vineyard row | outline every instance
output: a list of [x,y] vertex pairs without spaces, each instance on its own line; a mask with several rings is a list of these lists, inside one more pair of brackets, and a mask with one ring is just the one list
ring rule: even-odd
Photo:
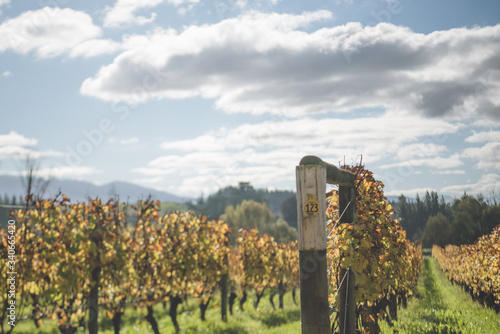
[[[152,306],[162,302],[170,301],[170,315],[176,329],[180,327],[177,321],[177,306],[188,297],[196,298],[200,306],[202,319],[211,300],[221,284],[222,277],[226,276],[231,311],[236,296],[242,296],[241,307],[249,291],[254,290],[259,299],[267,289],[279,294],[281,307],[284,292],[298,287],[298,254],[296,243],[278,244],[269,235],[260,235],[257,230],[239,231],[238,247],[229,246],[228,236],[230,229],[226,223],[189,212],[173,212],[162,217],[158,214],[159,202],[143,201],[132,207],[138,218],[135,226],[128,226],[126,205],[112,201],[103,204],[100,200],[71,204],[64,196],[61,201],[39,200],[30,211],[17,210],[12,217],[18,227],[15,236],[15,242],[17,282],[15,300],[17,314],[26,314],[38,327],[49,317],[57,320],[60,333],[73,333],[78,327],[85,326],[85,317],[88,311],[89,329],[99,309],[113,321],[115,332],[119,332],[122,317],[127,306],[146,308],[146,318],[155,333],[159,332]],[[9,257],[9,232],[2,229],[0,247],[1,280],[6,282]],[[0,298],[2,324],[10,315],[7,307],[12,299],[3,289]],[[6,331],[2,325],[2,333]]]
[[[61,333],[73,333],[78,328],[87,325],[90,333],[97,333],[97,314],[104,314],[111,319],[115,329],[115,333],[119,333],[122,317],[127,307],[141,308],[147,311],[145,318],[155,333],[160,333],[152,307],[159,303],[170,303],[170,316],[176,329],[180,329],[177,319],[177,306],[188,297],[197,298],[202,319],[216,292],[227,292],[230,313],[235,300],[239,296],[242,310],[250,290],[257,295],[256,306],[266,290],[278,295],[281,308],[284,292],[299,288],[299,254],[296,243],[278,243],[270,236],[259,233],[256,229],[239,231],[236,248],[231,246],[228,237],[232,231],[225,222],[189,212],[175,212],[159,216],[159,202],[149,200],[130,206],[111,200],[105,203],[98,199],[82,203],[70,203],[66,196],[59,200],[40,200],[32,204],[30,209],[13,211],[12,218],[18,228],[13,236],[6,230],[0,231],[0,279],[7,280],[11,241],[15,245],[16,293],[16,314],[34,322],[38,328],[46,318],[56,319]],[[350,268],[356,276],[356,314],[359,330],[365,333],[377,333],[379,318],[397,319],[397,305],[405,305],[416,284],[421,264],[421,248],[408,240],[383,192],[383,184],[373,178],[373,174],[360,165],[350,169],[356,175],[355,190],[355,221],[347,223],[340,220],[338,195],[336,191],[329,192],[327,207],[327,262],[329,281],[329,297],[333,327],[339,326],[340,290],[346,271]],[[7,332],[3,325],[10,315],[7,307],[13,300],[4,289],[0,294],[2,333]],[[133,223],[127,221],[129,216],[137,216]],[[228,316],[221,312],[222,321]]]
[[437,259],[440,267],[451,282],[458,284],[464,288],[475,299],[499,312],[500,312],[500,225],[495,228],[491,234],[480,237],[474,244],[458,246],[448,245],[444,249],[438,246],[433,246],[432,253],[433,257]]

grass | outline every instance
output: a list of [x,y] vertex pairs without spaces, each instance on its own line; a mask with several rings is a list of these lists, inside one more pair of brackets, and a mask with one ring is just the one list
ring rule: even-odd
[[[258,333],[267,334],[290,333],[300,333],[300,307],[293,303],[291,292],[286,292],[284,300],[284,310],[273,310],[267,294],[261,300],[257,310],[252,306],[254,296],[250,296],[244,306],[245,312],[240,311],[237,299],[233,309],[233,316],[228,314],[228,323],[222,323],[218,301],[214,301],[207,310],[205,323],[200,320],[200,313],[195,299],[190,299],[179,306],[178,311],[178,320],[182,333],[190,334],[192,333],[237,334]],[[128,308],[123,318],[121,334],[153,333],[150,325],[145,319],[146,310]],[[14,333],[26,334],[39,333],[49,334],[58,333],[57,324],[54,320],[44,320],[43,327],[37,330],[31,321],[22,321],[17,324]],[[166,311],[160,303],[154,307],[155,316],[159,326],[160,333],[165,334],[176,333],[168,313],[168,304]],[[99,333],[108,334],[114,334],[111,322],[101,315]],[[276,307],[278,303],[278,296],[274,296],[274,300]],[[82,328],[76,333],[86,333]],[[297,302],[299,303],[298,294],[297,292]]]
[[[407,309],[399,309],[398,314],[398,319],[391,328],[385,320],[380,322],[382,333],[423,334],[427,333],[452,334],[500,334],[500,315],[472,300],[470,296],[459,287],[451,284],[438,267],[437,262],[431,258],[424,258],[420,277],[415,296],[410,300]],[[251,305],[255,297],[251,295],[245,305],[245,313],[239,309],[238,300],[234,307],[234,316],[229,316],[227,324],[221,321],[218,301],[214,301],[207,310],[206,321],[202,323],[196,300],[190,299],[179,306],[178,313],[178,319],[182,332],[188,334],[195,333],[236,334],[259,333],[265,334],[300,333],[300,308],[293,303],[291,293],[287,292],[285,296],[285,305],[284,310],[273,310],[269,301],[268,295],[262,298],[258,310]],[[145,319],[145,310],[128,308],[123,318],[121,334],[153,333],[149,324]],[[14,333],[28,334],[35,333],[54,334],[59,333],[55,320],[45,320],[43,325],[40,329],[36,329],[31,321],[20,321],[16,327]],[[160,303],[154,307],[161,334],[173,334],[175,331],[168,313],[168,307],[165,311]],[[113,329],[110,321],[101,316],[100,333],[113,334]],[[275,295],[275,305],[279,300]],[[83,329],[77,333],[86,333]]]
[[390,327],[385,320],[381,322],[382,333],[399,333],[418,334],[422,333],[465,334],[500,334],[500,315],[472,300],[469,294],[465,292],[458,286],[452,285],[441,271],[435,259],[429,258],[424,258],[416,294],[410,301],[407,309],[398,311],[398,321],[394,322],[394,327]]

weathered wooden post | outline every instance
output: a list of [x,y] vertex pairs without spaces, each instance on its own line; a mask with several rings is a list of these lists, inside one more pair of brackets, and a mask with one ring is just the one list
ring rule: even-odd
[[347,187],[353,187],[355,177],[352,173],[339,169],[333,165],[324,162],[316,156],[305,156],[296,168],[298,224],[299,238],[298,242],[299,250],[300,280],[301,318],[302,334],[330,334],[330,315],[328,297],[328,284],[326,250],[327,239],[326,232],[326,183],[337,184]]

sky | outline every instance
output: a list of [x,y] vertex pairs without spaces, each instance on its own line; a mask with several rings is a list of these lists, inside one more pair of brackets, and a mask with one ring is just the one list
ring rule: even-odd
[[335,165],[363,163],[385,185],[385,195],[422,195],[428,190],[459,198],[464,193],[490,195],[500,190],[500,1],[426,0],[306,1],[264,0],[87,0],[32,0],[22,1],[0,0],[0,175],[18,175],[25,172],[24,163],[28,156],[37,162],[39,177],[85,180],[97,184],[125,181],[195,199],[244,180],[259,188],[295,190],[295,167],[303,156],[313,154]]

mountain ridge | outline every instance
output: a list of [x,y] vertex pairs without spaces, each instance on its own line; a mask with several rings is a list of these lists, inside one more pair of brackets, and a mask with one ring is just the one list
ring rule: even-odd
[[[59,179],[51,179],[48,184],[46,190],[43,194],[44,197],[50,197],[55,195],[60,191],[74,202],[81,201],[86,201],[89,197],[94,198],[98,197],[104,200],[117,196],[119,197],[120,201],[135,201],[147,198],[150,194],[153,199],[157,199],[163,202],[168,202],[185,203],[193,200],[187,197],[179,196],[166,192],[150,188],[124,181],[115,181],[101,185],[97,185],[83,180]],[[8,176],[4,175],[0,177],[0,196],[6,195],[10,196],[23,197],[26,195],[26,191],[19,176]],[[34,186],[34,193],[39,192],[44,179]]]

